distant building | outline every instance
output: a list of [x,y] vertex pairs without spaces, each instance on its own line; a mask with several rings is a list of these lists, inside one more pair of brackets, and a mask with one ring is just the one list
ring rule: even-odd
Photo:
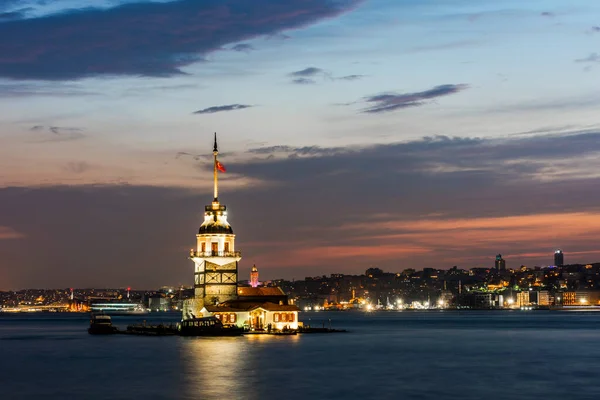
[[250,275],[250,283],[251,287],[255,288],[258,287],[259,283],[259,274],[256,265],[253,265]]
[[496,256],[495,263],[495,269],[498,271],[502,271],[506,270],[506,263],[501,254],[499,254]]
[[163,294],[160,293],[150,296],[148,300],[148,307],[151,311],[155,312],[164,311],[169,311],[170,307],[170,302],[168,298]]
[[539,306],[545,307],[550,305],[550,296],[548,291],[546,290],[542,290],[538,291],[533,291],[529,292],[529,299],[531,304],[535,304]]
[[531,304],[530,297],[530,293],[527,291],[524,291],[517,293],[516,301],[517,306],[520,307],[528,306]]
[[554,256],[554,265],[560,267],[562,267],[564,264],[564,255],[562,251],[562,250],[559,249],[555,251]]
[[580,290],[576,291],[566,291],[559,295],[561,298],[560,304],[564,306],[588,306],[592,305],[596,306],[600,305],[600,291],[594,290]]

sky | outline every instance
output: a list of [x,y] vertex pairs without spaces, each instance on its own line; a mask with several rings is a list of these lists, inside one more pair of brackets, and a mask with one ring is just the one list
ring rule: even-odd
[[263,279],[294,279],[334,273],[359,274],[371,266],[394,272],[409,268],[491,267],[500,252],[510,267],[552,265],[554,249],[563,249],[566,263],[600,262],[600,113],[600,3],[587,0],[301,0],[87,0],[0,0],[0,290],[36,287],[119,287],[148,288],[192,283],[193,263],[186,258],[203,218],[203,207],[212,200],[212,136],[219,133],[220,160],[228,170],[220,177],[220,201],[228,206],[229,220],[236,234],[236,250],[241,250],[240,279],[256,264]]

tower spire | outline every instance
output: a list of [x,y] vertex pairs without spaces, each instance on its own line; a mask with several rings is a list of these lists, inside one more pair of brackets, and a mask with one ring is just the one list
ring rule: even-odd
[[214,162],[213,172],[214,174],[214,198],[213,202],[217,203],[218,201],[218,178],[217,159],[218,151],[217,140],[217,136],[215,131],[214,138],[214,146],[213,150]]

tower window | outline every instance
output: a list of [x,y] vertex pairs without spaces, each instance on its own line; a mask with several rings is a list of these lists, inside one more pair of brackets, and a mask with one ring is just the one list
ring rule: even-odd
[[206,252],[206,243],[202,243],[201,246],[201,251],[202,253]]
[[225,242],[224,245],[224,250],[225,252],[229,252],[230,250],[230,246],[229,242]]
[[218,243],[214,242],[210,244],[212,245],[212,251],[213,253],[217,253],[218,251]]

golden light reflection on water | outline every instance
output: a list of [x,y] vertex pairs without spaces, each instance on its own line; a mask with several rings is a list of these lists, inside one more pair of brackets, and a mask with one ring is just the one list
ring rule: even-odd
[[244,337],[237,337],[233,338],[186,338],[182,340],[182,351],[184,380],[186,387],[184,391],[187,399],[210,399],[243,398],[243,393],[249,389],[243,386],[244,380],[239,378],[244,374],[248,361],[248,344]]
[[260,335],[246,335],[242,337],[228,338],[181,338],[182,378],[185,386],[177,397],[188,399],[256,399],[257,393],[253,391],[252,382],[261,376],[255,374],[254,368],[259,361],[254,358],[259,357],[263,348],[269,348],[278,342],[286,342],[295,345],[299,343],[300,335],[286,336]]
[[258,343],[269,343],[275,341],[279,341],[284,340],[291,343],[296,343],[300,340],[300,335],[289,335],[281,336],[261,334],[251,334],[249,335],[245,335],[245,340],[246,340],[254,345]]

